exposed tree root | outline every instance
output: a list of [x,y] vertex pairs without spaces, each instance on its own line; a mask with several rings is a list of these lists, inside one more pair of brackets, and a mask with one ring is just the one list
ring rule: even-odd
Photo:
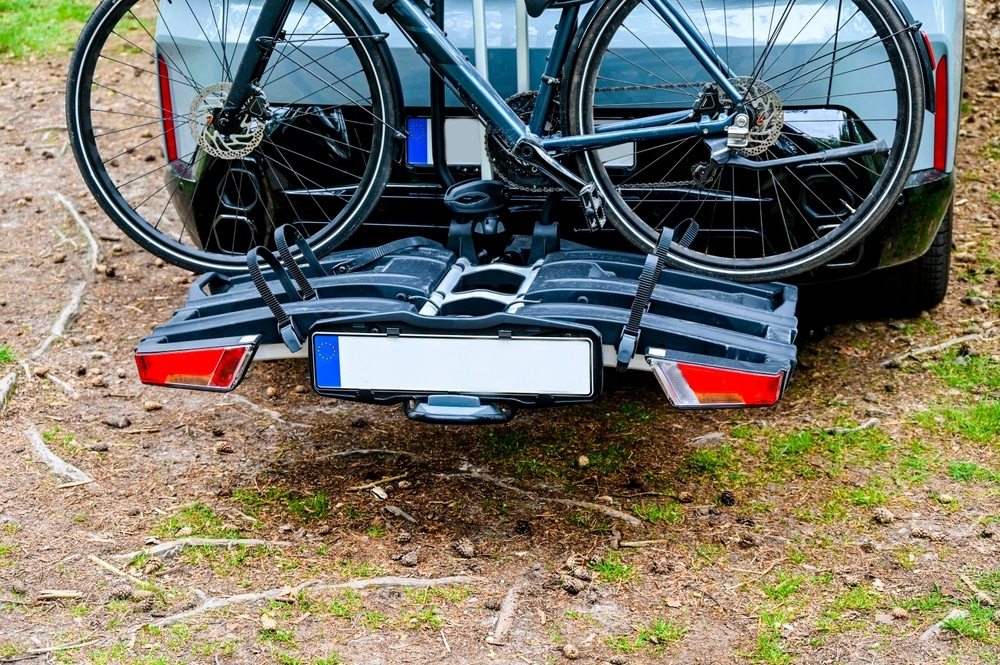
[[950,339],[935,345],[917,348],[892,357],[886,360],[881,363],[882,367],[888,368],[897,367],[905,360],[910,359],[914,359],[918,356],[943,350],[953,346],[991,336],[995,334],[996,328],[990,328],[984,332],[966,335]]
[[17,382],[17,376],[16,372],[10,372],[1,379],[0,380],[0,415],[2,415],[6,408],[7,401],[15,387]]
[[72,465],[67,463],[52,452],[46,445],[41,435],[33,425],[25,432],[36,455],[50,470],[54,474],[70,482],[93,482],[94,478]]
[[516,494],[539,501],[554,503],[595,511],[625,522],[633,526],[641,526],[642,522],[634,516],[624,512],[605,505],[584,501],[550,497],[538,496],[528,491],[512,486],[493,476],[477,472],[468,472],[468,473],[446,474],[445,479],[464,478],[470,478],[485,481]]
[[52,191],[51,194],[55,200],[63,206],[80,228],[87,241],[90,248],[90,270],[96,270],[101,255],[100,248],[95,238],[87,224],[68,198],[56,191]]
[[292,543],[284,541],[268,541],[256,539],[218,539],[195,537],[188,537],[162,543],[141,550],[115,556],[113,558],[131,561],[140,556],[145,555],[166,558],[172,556],[187,547],[230,547],[243,546],[247,547],[256,546],[291,546]]
[[64,336],[66,329],[80,313],[80,309],[83,293],[87,285],[86,282],[80,282],[74,287],[70,299],[57,318],[52,327],[49,335],[43,342],[41,346],[32,353],[31,359],[36,359],[47,352],[52,343]]
[[[279,412],[274,410],[265,408],[258,405],[246,398],[239,395],[231,394],[227,398],[236,403],[247,406],[256,412],[264,414],[273,420],[293,427],[308,428],[313,427],[308,424],[293,422],[285,420]],[[232,405],[230,403],[223,403],[222,406]]]
[[385,577],[355,580],[341,583],[327,583],[317,580],[310,580],[294,587],[281,587],[257,593],[240,594],[227,597],[207,597],[202,592],[194,590],[203,603],[197,607],[187,611],[161,618],[145,624],[140,624],[131,628],[133,632],[145,627],[163,627],[175,624],[208,611],[236,604],[255,602],[283,597],[294,597],[300,592],[306,589],[322,590],[329,589],[354,589],[396,587],[428,587],[476,582],[481,578],[466,576],[454,576],[441,578],[419,578]]

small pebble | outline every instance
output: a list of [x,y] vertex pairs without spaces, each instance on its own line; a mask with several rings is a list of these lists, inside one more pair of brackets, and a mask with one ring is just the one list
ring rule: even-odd
[[574,660],[580,658],[580,653],[579,649],[575,645],[566,643],[562,648],[563,654],[567,659]]
[[266,396],[270,398],[275,397],[278,393],[278,389],[272,386],[268,386],[266,389]]
[[937,495],[937,500],[939,503],[946,504],[950,503],[954,501],[954,497],[951,495],[946,493],[942,493]]
[[309,389],[305,385],[299,384],[292,389],[292,393],[298,394],[302,394],[307,393]]
[[52,258],[52,262],[55,264],[60,264],[65,262],[68,257],[66,253],[60,253],[55,254]]
[[412,550],[405,553],[400,557],[399,563],[404,566],[409,567],[415,567],[418,563],[419,560],[418,555],[418,550]]
[[121,416],[104,418],[103,423],[108,426],[117,429],[125,429],[131,425],[131,421],[127,416],[123,415]]
[[589,466],[590,462],[588,455],[580,455],[577,460],[578,467],[583,468]]
[[87,448],[92,451],[97,452],[107,452],[109,449],[109,444],[105,442],[95,442],[88,445]]
[[895,607],[891,609],[890,613],[894,618],[901,619],[905,619],[909,617],[909,612],[905,609],[901,607]]
[[157,402],[153,401],[147,401],[143,403],[143,409],[148,412],[157,411],[162,409],[163,405]]

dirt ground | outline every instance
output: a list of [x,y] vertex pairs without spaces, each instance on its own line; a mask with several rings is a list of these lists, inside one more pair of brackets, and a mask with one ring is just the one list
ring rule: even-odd
[[[801,328],[800,367],[779,407],[743,412],[684,413],[670,409],[650,376],[610,377],[607,394],[595,405],[522,414],[509,425],[485,428],[418,425],[392,409],[343,404],[311,395],[304,363],[258,363],[233,395],[144,388],[137,380],[132,354],[135,343],[181,304],[191,275],[156,261],[125,238],[91,201],[67,149],[63,110],[65,58],[0,63],[0,349],[0,375],[17,379],[0,422],[0,662],[198,663],[591,663],[997,663],[1000,619],[993,606],[1000,587],[1000,424],[997,320],[1000,210],[1000,7],[995,0],[968,0],[968,53],[951,285],[945,304],[915,320],[806,320]],[[38,460],[34,440],[93,477],[93,483],[67,483]],[[264,541],[224,546],[188,541],[182,549],[126,555],[192,537]],[[89,266],[88,244],[68,208],[79,211],[100,246],[100,269]],[[885,359],[965,336],[965,341],[885,368]],[[81,303],[64,336],[45,342],[76,292]]]

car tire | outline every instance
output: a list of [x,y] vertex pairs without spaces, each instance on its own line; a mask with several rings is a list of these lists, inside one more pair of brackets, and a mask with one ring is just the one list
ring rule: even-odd
[[938,231],[928,250],[918,258],[903,264],[875,272],[872,276],[873,287],[869,292],[883,303],[890,303],[889,309],[894,316],[915,316],[940,304],[946,295],[950,275],[953,207],[952,203],[942,221]]

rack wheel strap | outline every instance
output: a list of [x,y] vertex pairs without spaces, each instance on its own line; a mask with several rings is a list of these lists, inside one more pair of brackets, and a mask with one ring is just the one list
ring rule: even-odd
[[698,232],[698,224],[690,218],[683,221],[675,228],[664,227],[661,231],[654,253],[648,254],[639,277],[637,290],[631,306],[628,320],[622,332],[618,347],[616,369],[620,372],[626,372],[637,347],[642,317],[648,308],[653,291],[659,279],[675,234],[679,236],[678,244],[685,247],[692,243]]
[[285,311],[261,271],[259,263],[261,257],[268,264],[280,282],[285,293],[291,301],[301,301],[302,298],[286,271],[273,253],[265,247],[254,247],[247,255],[248,270],[252,280],[263,301],[270,310],[276,321],[281,338],[290,351],[294,353],[302,349],[303,337],[296,327],[294,322]]

